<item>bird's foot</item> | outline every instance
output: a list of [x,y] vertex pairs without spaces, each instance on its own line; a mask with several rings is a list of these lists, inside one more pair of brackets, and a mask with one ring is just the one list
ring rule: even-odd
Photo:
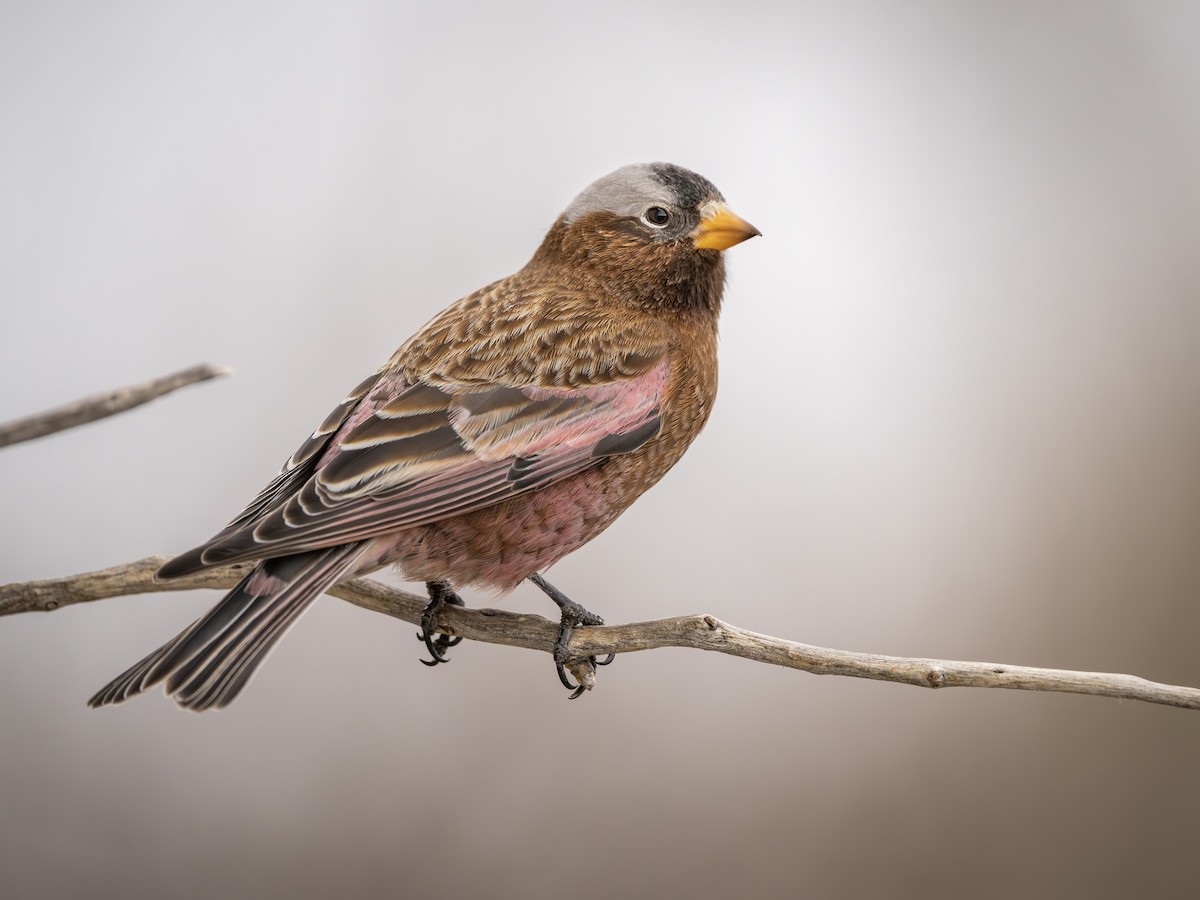
[[448,582],[440,581],[425,584],[431,599],[422,612],[421,621],[421,631],[416,636],[421,639],[432,656],[431,660],[420,659],[424,665],[431,666],[450,661],[444,652],[462,641],[461,636],[453,637],[445,633],[439,632],[440,614],[447,605],[464,606],[464,602],[456,593],[452,591]]
[[[614,654],[609,654],[602,662],[593,656],[578,660],[572,658],[567,648],[574,629],[578,627],[604,625],[603,619],[567,597],[539,574],[536,573],[528,578],[559,606],[561,613],[561,628],[554,645],[553,655],[558,676],[562,684],[571,692],[569,699],[576,699],[586,690],[590,690],[594,683],[594,667],[608,665],[614,660]],[[576,683],[572,683],[566,671],[569,667],[576,675]],[[580,670],[587,670],[590,677],[580,677]]]

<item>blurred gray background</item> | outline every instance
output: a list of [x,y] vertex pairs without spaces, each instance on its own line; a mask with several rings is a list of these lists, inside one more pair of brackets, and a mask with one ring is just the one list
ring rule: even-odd
[[[745,3],[730,4],[5,3],[0,20],[0,421],[208,360],[238,373],[87,428],[0,451],[3,536],[0,582],[57,576],[191,547],[231,518],[343,394],[447,302],[524,264],[559,211],[591,180],[628,161],[671,160],[705,173],[766,236],[732,250],[722,334],[722,392],[708,430],[674,472],[605,535],[555,568],[552,581],[614,623],[703,611],[767,634],[857,650],[1126,672],[1200,686],[1200,7],[1190,3]],[[686,650],[622,656],[589,696],[569,704],[545,655],[468,643],[432,672],[410,626],[326,598],[298,625],[241,699],[223,714],[185,715],[156,693],[114,710],[87,711],[86,697],[218,599],[201,592],[128,598],[0,621],[0,892],[4,897],[549,896],[1077,897],[1194,896],[1199,871],[1200,713],[1074,696],[963,690],[937,692],[804,674]],[[526,586],[505,605],[548,614],[551,605]]]

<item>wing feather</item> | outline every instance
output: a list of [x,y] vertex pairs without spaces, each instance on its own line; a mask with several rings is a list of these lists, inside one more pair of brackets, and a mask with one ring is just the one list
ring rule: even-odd
[[238,516],[205,545],[200,546],[169,561],[158,571],[157,576],[164,579],[181,576],[205,568],[210,565],[202,561],[203,550],[210,544],[253,525],[294,495],[315,473],[322,455],[332,438],[362,404],[363,399],[377,386],[382,374],[377,372],[360,383],[326,418],[321,424],[284,464],[280,471],[259,493]]
[[580,387],[428,381],[381,375],[364,382],[322,425],[243,514],[209,542],[163,568],[164,576],[242,560],[270,558],[355,542],[470,512],[554,483],[602,463],[606,458],[635,450],[659,434],[661,400],[668,379],[669,357],[664,353],[630,355],[612,366],[607,380],[594,379]]

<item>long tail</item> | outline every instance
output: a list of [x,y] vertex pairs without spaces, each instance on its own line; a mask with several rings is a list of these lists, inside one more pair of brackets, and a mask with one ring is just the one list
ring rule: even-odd
[[366,541],[262,561],[222,601],[190,627],[113,680],[89,700],[89,706],[96,707],[122,702],[165,680],[165,692],[181,707],[198,711],[225,706],[237,696],[277,642],[317,596],[351,568],[364,550]]

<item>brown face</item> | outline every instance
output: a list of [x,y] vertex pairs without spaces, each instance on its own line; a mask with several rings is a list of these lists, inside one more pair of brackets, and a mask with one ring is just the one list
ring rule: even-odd
[[643,307],[718,309],[724,274],[721,252],[761,232],[729,210],[717,188],[700,176],[678,167],[660,163],[625,167],[589,186],[568,209],[554,230],[561,228],[561,247],[572,259],[572,264],[600,276],[605,284],[627,301]]
[[566,226],[562,238],[562,247],[578,271],[594,277],[607,293],[624,302],[644,308],[661,309],[701,308],[714,311],[718,308],[724,280],[723,254],[719,250],[698,248],[689,232],[673,240],[654,239],[636,220],[608,212],[592,212]]

